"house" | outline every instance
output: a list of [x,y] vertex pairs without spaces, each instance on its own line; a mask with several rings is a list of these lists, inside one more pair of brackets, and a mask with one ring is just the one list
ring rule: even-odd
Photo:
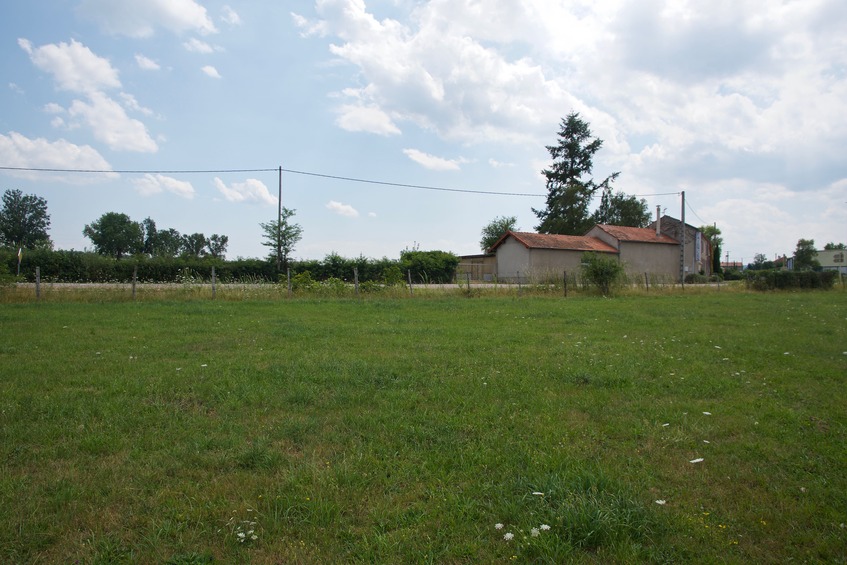
[[615,248],[599,239],[593,237],[509,231],[489,249],[496,255],[497,273],[498,281],[525,282],[553,276],[557,278],[565,271],[575,272],[581,268],[582,254],[589,251],[617,256],[617,252]]
[[627,272],[640,274],[645,273],[676,279],[679,268],[679,241],[647,228],[635,228],[605,225],[597,225],[584,236],[545,234],[522,232],[508,232],[491,247],[490,251],[496,255],[497,267],[497,278],[502,281],[523,282],[553,278],[558,279],[566,272],[575,272],[581,269],[583,252],[592,252],[609,255],[624,263]]
[[[832,270],[837,271],[843,275],[847,275],[847,250],[843,249],[834,249],[830,250],[815,250],[815,258],[820,265],[821,270]],[[790,270],[794,270],[795,257],[789,257],[786,262],[786,268]]]
[[820,265],[822,270],[834,270],[839,272],[843,275],[847,274],[847,262],[844,261],[847,259],[847,250],[843,249],[833,249],[831,250],[820,250],[816,251],[816,258]]
[[647,273],[659,275],[666,277],[674,277],[679,270],[679,241],[655,229],[605,225],[597,224],[585,235],[596,237],[615,248],[621,261],[628,272],[640,274]]
[[667,215],[663,215],[657,220],[651,223],[649,227],[680,242],[684,242],[684,256],[680,253],[677,259],[677,276],[680,277],[681,272],[686,275],[692,273],[702,273],[707,276],[712,275],[712,250],[710,241],[702,233],[699,229]]

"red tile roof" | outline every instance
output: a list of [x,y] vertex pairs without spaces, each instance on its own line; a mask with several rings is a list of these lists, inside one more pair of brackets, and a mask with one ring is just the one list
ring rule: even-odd
[[610,235],[620,241],[656,243],[679,245],[679,241],[665,234],[656,235],[655,229],[618,226],[612,225],[597,224],[595,227],[602,230]]
[[511,236],[526,247],[530,249],[549,249],[602,252],[607,253],[617,253],[616,249],[597,238],[592,236],[581,236],[550,234],[541,234],[529,232],[508,232],[491,247],[491,251],[497,248],[507,237]]

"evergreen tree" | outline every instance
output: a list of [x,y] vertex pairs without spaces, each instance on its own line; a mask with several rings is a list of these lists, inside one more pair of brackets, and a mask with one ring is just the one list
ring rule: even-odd
[[594,223],[589,213],[589,207],[593,196],[598,189],[607,189],[620,173],[614,173],[598,184],[590,177],[593,166],[593,157],[602,146],[603,142],[600,138],[593,138],[588,124],[580,118],[578,113],[572,112],[561,122],[558,145],[546,147],[553,161],[551,168],[542,171],[547,180],[546,184],[548,191],[546,206],[543,210],[532,209],[541,222],[535,229],[542,233],[581,235],[590,229]]

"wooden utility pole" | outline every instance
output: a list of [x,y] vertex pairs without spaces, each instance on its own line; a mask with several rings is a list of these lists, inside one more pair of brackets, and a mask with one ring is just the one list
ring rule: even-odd
[[685,237],[686,233],[685,210],[685,191],[681,191],[681,229],[682,235],[681,235],[680,258],[680,282],[684,287],[685,271]]
[[281,232],[282,228],[281,224],[282,202],[282,167],[279,165],[278,174],[278,211],[277,234],[277,239],[276,243],[277,251],[277,272],[279,273],[281,269],[281,240],[282,234]]

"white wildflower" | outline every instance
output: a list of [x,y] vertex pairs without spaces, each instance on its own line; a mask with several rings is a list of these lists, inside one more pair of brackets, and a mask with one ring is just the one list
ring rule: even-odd
[[501,523],[496,523],[494,527],[498,530],[502,529],[505,526]]
[[540,532],[538,528],[532,528],[530,533],[532,537],[538,537],[540,534]]
[[542,531],[547,531],[551,529],[551,527],[550,526],[546,524],[542,524],[539,529]]
[[504,534],[503,538],[505,541],[509,541],[513,539],[514,538],[514,534],[510,532],[508,532]]

